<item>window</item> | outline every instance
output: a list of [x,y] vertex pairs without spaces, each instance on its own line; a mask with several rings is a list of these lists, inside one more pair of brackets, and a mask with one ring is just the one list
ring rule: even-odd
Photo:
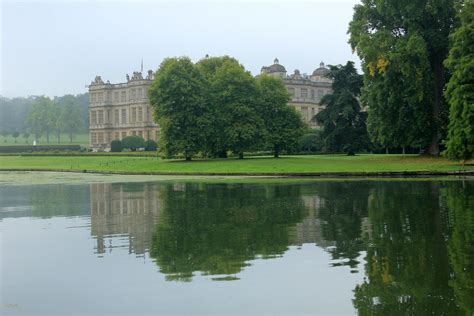
[[119,119],[119,111],[120,110],[116,109],[114,111],[114,123],[116,124],[120,124]]
[[126,98],[126,91],[122,91],[121,94],[121,102],[126,102],[127,101]]
[[117,91],[115,92],[114,93],[114,101],[113,99],[114,103],[118,103],[120,101],[119,98],[119,92]]
[[130,110],[132,110],[131,117],[131,123],[135,123],[136,121],[136,108],[134,107]]
[[103,124],[104,122],[104,114],[103,110],[99,110],[98,113],[98,124]]
[[97,98],[96,97],[96,93],[91,93],[90,98],[90,102],[92,103],[96,103]]
[[301,98],[306,99],[308,95],[308,91],[307,88],[301,88]]
[[97,137],[96,133],[91,133],[91,142],[92,144],[96,144],[97,142]]
[[137,91],[138,89],[138,99],[142,99],[143,97],[143,92],[142,88],[138,88]]
[[138,131],[138,136],[143,137],[143,132],[142,131]]
[[107,123],[111,123],[112,121],[111,109],[108,109],[107,112]]
[[122,110],[121,114],[122,118],[121,117],[122,122],[120,123],[125,124],[127,123],[126,109],[122,109],[121,112]]
[[131,92],[131,98],[129,99],[134,100],[136,99],[136,89],[132,89]]
[[98,134],[98,138],[97,136],[98,143],[102,144],[104,141],[103,133],[100,132],[96,134]]
[[126,137],[127,136],[127,132],[122,132],[122,139]]
[[132,135],[134,136],[138,136],[137,135],[136,131],[132,131]]
[[138,116],[137,120],[138,122],[142,122],[143,120],[143,109],[144,108],[140,107],[138,109]]
[[313,88],[311,91],[311,99],[314,100],[316,99],[315,95],[315,91]]
[[293,98],[295,94],[295,88],[288,88],[288,92],[290,93]]
[[99,93],[98,94],[98,101],[99,103],[103,102],[103,93],[101,92]]
[[114,139],[116,140],[120,139],[120,133],[119,132],[115,132],[114,135]]
[[95,111],[91,111],[91,115],[90,124],[92,125],[96,125],[97,123],[97,112]]
[[301,107],[301,111],[303,116],[307,121],[308,119],[308,107]]

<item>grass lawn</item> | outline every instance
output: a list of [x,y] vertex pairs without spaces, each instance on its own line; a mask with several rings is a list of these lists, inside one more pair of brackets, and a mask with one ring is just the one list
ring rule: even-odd
[[[45,135],[40,137],[38,145],[81,145],[85,146],[89,144],[89,133],[84,133],[82,134],[74,134],[72,143],[70,141],[69,134],[61,134],[60,141],[59,143],[55,134],[50,134],[50,141],[48,144]],[[10,134],[6,137],[0,136],[0,146],[26,145],[32,145],[34,139],[34,135],[30,135],[28,139],[23,138],[23,134],[19,134],[21,135],[16,139],[16,144],[14,139]]]
[[[312,173],[345,172],[437,172],[456,171],[460,170],[460,165],[442,158],[435,158],[413,155],[360,155],[356,156],[336,155],[315,155],[313,156],[286,156],[277,159],[269,157],[250,157],[243,160],[235,159],[203,160],[195,160],[188,162],[181,160],[164,160],[152,157],[83,156],[79,157],[29,156],[0,156],[0,170],[17,169],[74,170],[102,171],[126,173],[219,173],[223,174],[248,173]],[[474,170],[472,162],[466,166],[466,170]]]

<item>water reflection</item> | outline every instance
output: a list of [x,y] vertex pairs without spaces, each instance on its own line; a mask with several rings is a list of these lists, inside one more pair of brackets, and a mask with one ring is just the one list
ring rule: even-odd
[[90,184],[91,208],[91,234],[97,239],[95,253],[103,255],[106,251],[110,252],[115,248],[120,248],[127,247],[130,254],[143,255],[150,247],[151,234],[154,230],[155,223],[160,214],[160,200],[158,192],[159,184],[147,183],[105,184]]
[[301,196],[300,186],[259,186],[230,184],[212,185],[190,183],[178,185],[167,184],[161,187],[160,194],[163,200],[162,214],[153,236],[151,254],[156,260],[161,272],[166,274],[169,280],[190,281],[194,272],[198,271],[206,275],[230,275],[239,273],[254,257],[271,258],[282,255],[291,243],[290,233],[307,214],[307,209]]
[[[94,241],[93,252],[101,258],[116,249],[141,257],[149,255],[168,281],[192,281],[197,274],[207,275],[215,281],[234,281],[239,279],[243,271],[257,259],[284,260],[289,247],[311,243],[326,250],[332,259],[327,264],[335,268],[343,267],[340,273],[359,273],[365,276],[364,282],[353,286],[353,305],[360,315],[410,314],[474,315],[474,188],[474,181],[341,181],[300,184],[211,184],[199,182],[191,183],[124,183],[58,186],[0,187],[0,219],[15,217],[49,218],[61,216],[79,216],[90,221],[90,233]],[[319,276],[307,275],[317,280]]]

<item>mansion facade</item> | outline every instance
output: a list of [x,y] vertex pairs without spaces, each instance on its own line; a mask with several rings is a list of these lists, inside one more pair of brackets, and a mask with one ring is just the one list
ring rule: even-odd
[[323,96],[332,93],[332,80],[326,77],[329,71],[323,62],[320,63],[320,67],[314,70],[311,75],[301,74],[299,70],[295,70],[293,74],[287,75],[285,67],[280,64],[278,59],[274,59],[274,64],[270,66],[262,67],[261,74],[265,74],[282,78],[282,79],[290,94],[291,98],[288,104],[293,107],[301,114],[303,121],[313,128],[319,127],[313,119],[313,118],[322,108],[320,103]]
[[[116,139],[121,140],[127,136],[141,136],[146,140],[150,139],[158,142],[160,129],[153,119],[153,112],[148,99],[147,92],[154,78],[153,70],[149,70],[144,78],[141,72],[134,72],[131,78],[127,73],[125,83],[112,84],[108,81],[104,83],[100,76],[96,76],[95,80],[89,85],[89,115],[90,147],[96,150],[102,150],[110,148],[111,141]],[[291,96],[289,105],[295,108],[301,114],[303,121],[313,128],[319,127],[312,119],[322,108],[320,101],[325,94],[332,93],[332,81],[325,76],[330,71],[323,63],[310,75],[300,74],[299,70],[295,70],[293,74],[287,75],[286,69],[275,59],[273,65],[262,67],[261,73],[282,78]]]

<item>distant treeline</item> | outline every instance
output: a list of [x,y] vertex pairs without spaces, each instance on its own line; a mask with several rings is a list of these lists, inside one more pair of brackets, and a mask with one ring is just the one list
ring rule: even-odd
[[74,134],[88,130],[88,118],[89,93],[75,95],[66,95],[59,97],[50,98],[42,96],[35,96],[10,98],[0,97],[0,131],[3,136],[23,134],[31,134],[37,138],[41,136],[60,135],[60,133],[67,133],[71,136]]

